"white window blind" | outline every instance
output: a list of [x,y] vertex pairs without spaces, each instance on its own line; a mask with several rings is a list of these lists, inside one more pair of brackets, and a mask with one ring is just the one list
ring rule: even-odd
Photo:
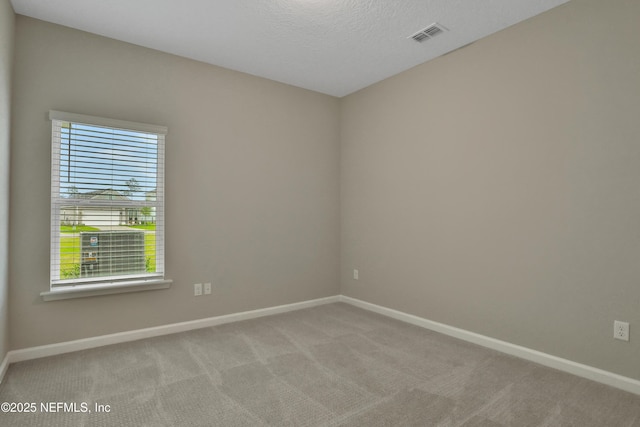
[[168,129],[164,127],[55,111],[50,111],[52,126],[51,231],[51,288],[91,284],[116,285],[164,278],[164,139]]

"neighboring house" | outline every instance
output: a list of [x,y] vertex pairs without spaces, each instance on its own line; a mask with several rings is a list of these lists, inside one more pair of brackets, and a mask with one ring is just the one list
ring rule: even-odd
[[[119,208],[115,207],[93,206],[70,206],[62,208],[61,215],[61,221],[63,225],[78,225],[83,224],[88,226],[101,227],[136,224],[142,220],[140,212],[140,208],[132,207],[123,207]],[[120,200],[129,202],[131,199],[114,189],[105,189],[82,193],[74,193],[70,198],[78,199],[101,200]]]

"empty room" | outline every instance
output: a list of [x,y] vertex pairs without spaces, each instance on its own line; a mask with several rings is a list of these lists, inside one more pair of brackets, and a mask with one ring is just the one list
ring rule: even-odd
[[574,426],[640,426],[640,24],[640,0],[412,0],[401,2],[378,0],[138,0],[0,0],[0,425],[5,426]]

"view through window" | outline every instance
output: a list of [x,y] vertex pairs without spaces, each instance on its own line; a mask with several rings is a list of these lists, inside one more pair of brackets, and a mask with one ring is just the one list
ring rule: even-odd
[[[103,283],[162,277],[164,268],[163,168],[164,160],[164,128],[56,112],[52,112],[52,181],[51,286],[93,282]],[[104,125],[113,122],[119,126]]]

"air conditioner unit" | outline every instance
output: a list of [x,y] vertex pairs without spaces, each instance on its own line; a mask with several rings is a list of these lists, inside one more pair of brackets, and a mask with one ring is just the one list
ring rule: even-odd
[[80,232],[82,256],[80,278],[119,275],[140,274],[146,272],[145,253],[145,231],[99,231],[95,232]]

